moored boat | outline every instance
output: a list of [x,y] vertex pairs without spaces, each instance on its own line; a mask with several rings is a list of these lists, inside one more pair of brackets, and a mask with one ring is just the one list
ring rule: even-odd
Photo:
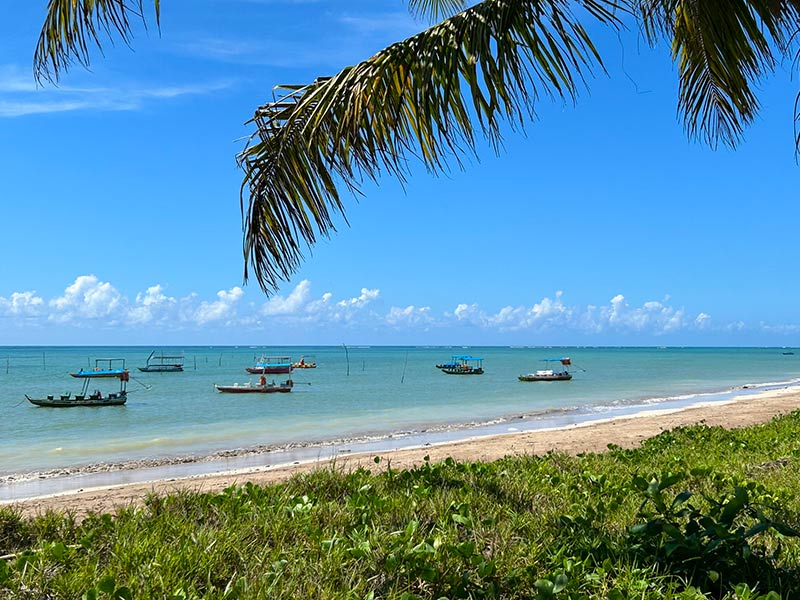
[[[33,398],[25,393],[26,400],[35,405],[42,407],[115,406],[124,405],[127,400],[127,383],[130,377],[128,370],[123,370],[116,376],[120,382],[119,391],[105,394],[97,388],[91,393],[87,392],[93,376],[89,375],[80,376],[83,380],[81,393],[73,395],[69,393],[57,396],[48,394],[45,398]],[[101,371],[102,374],[95,376],[103,380],[112,377]]]
[[76,372],[70,373],[71,376],[77,378],[119,378],[122,374],[127,372],[124,358],[99,358],[95,360],[95,367],[92,369],[81,369]]
[[316,368],[316,364],[315,359],[313,355],[302,355],[299,361],[292,363],[292,369],[303,369]]
[[220,385],[215,384],[215,388],[222,393],[233,393],[237,394],[250,393],[290,393],[294,385],[293,380],[289,379],[281,383],[272,382],[255,384],[248,382],[242,384],[236,383],[230,386]]
[[542,362],[547,363],[557,362],[561,364],[562,369],[541,369],[528,374],[518,376],[519,381],[564,381],[572,379],[572,374],[568,372],[566,367],[572,364],[570,357],[563,357],[557,358],[543,359]]
[[116,393],[111,393],[105,396],[98,390],[88,396],[80,394],[73,395],[69,394],[61,395],[57,397],[50,395],[43,399],[31,398],[26,394],[25,396],[29,402],[35,405],[43,407],[66,407],[89,406],[116,406],[125,404],[127,400],[127,392],[123,390]]
[[463,356],[453,357],[459,361],[453,365],[448,365],[439,367],[443,373],[457,375],[480,375],[484,373],[482,365],[483,358],[472,357],[464,354]]
[[249,367],[244,370],[251,374],[284,374],[291,373],[293,367],[292,362],[290,357],[273,357],[263,356],[258,359],[253,367]]
[[184,369],[184,362],[185,358],[183,354],[168,355],[161,352],[158,355],[154,349],[149,356],[145,367],[138,367],[139,371],[144,372],[182,372]]
[[437,369],[442,369],[449,368],[451,369],[459,367],[461,365],[462,359],[466,357],[463,355],[453,355],[449,362],[440,363],[435,365]]

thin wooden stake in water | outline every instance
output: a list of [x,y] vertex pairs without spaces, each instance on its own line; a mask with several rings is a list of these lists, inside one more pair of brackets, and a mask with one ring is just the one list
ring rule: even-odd
[[344,351],[345,349],[347,368],[347,376],[349,376],[350,372],[349,355],[347,347],[343,342]]
[[404,381],[404,379],[406,370],[408,355],[408,350],[407,350],[405,355],[405,359],[403,367],[403,370],[401,378],[401,385]]

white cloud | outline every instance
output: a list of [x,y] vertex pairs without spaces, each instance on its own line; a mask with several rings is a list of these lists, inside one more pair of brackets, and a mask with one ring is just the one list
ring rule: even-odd
[[279,296],[272,297],[262,308],[262,313],[267,316],[278,315],[291,315],[300,313],[307,308],[311,285],[309,280],[302,280],[287,297]]
[[386,322],[395,327],[408,326],[413,327],[430,325],[436,321],[430,314],[430,307],[417,307],[412,304],[404,308],[391,307],[386,317]]
[[452,315],[457,322],[468,322],[476,326],[501,331],[517,331],[524,330],[543,331],[557,329],[585,334],[600,334],[604,332],[621,332],[660,335],[683,330],[698,329],[708,325],[711,316],[702,312],[693,319],[687,319],[684,309],[671,307],[660,301],[648,301],[637,307],[631,307],[622,294],[615,295],[607,305],[568,306],[564,303],[562,291],[557,291],[553,298],[545,297],[529,306],[504,307],[495,313],[486,313],[476,304],[458,304]]
[[360,296],[340,301],[337,305],[344,308],[362,308],[379,297],[380,293],[379,289],[372,289],[362,288]]
[[154,284],[128,298],[110,283],[91,275],[80,275],[59,295],[50,299],[43,298],[35,291],[13,292],[0,299],[0,315],[3,326],[25,327],[36,323],[90,329],[102,325],[104,330],[156,329],[160,332],[192,331],[198,333],[237,326],[251,332],[279,329],[285,332],[302,331],[309,335],[322,330],[334,332],[336,327],[387,334],[387,344],[393,332],[404,331],[408,340],[419,334],[421,344],[430,341],[422,336],[435,329],[440,337],[449,330],[460,337],[467,330],[477,331],[488,343],[501,343],[521,334],[526,339],[563,339],[565,343],[574,341],[603,343],[607,340],[642,340],[642,344],[662,336],[686,335],[694,341],[700,333],[712,343],[714,336],[773,335],[777,344],[800,331],[800,323],[746,323],[742,321],[716,323],[708,312],[689,313],[684,307],[671,305],[669,298],[644,301],[637,305],[630,303],[623,294],[618,294],[601,304],[569,305],[562,290],[527,304],[488,311],[475,302],[459,302],[454,310],[437,313],[429,306],[421,304],[384,307],[380,289],[363,287],[358,295],[338,299],[329,291],[314,297],[311,281],[303,280],[287,293],[261,301],[260,291],[256,291],[257,301],[245,301],[246,291],[237,286],[221,290],[207,300],[197,291],[179,298],[169,295],[161,284]]
[[88,110],[115,111],[127,111],[140,109],[148,102],[190,95],[205,95],[233,86],[233,81],[223,80],[197,83],[189,85],[167,85],[141,84],[130,82],[105,87],[97,86],[88,86],[84,87],[63,85],[57,87],[51,85],[37,86],[31,72],[25,73],[20,69],[12,65],[0,65],[0,117],[18,117],[30,115]]
[[36,291],[30,291],[26,292],[13,292],[8,299],[0,297],[0,315],[17,316],[34,316],[39,314],[44,305],[44,300],[36,295]]
[[78,319],[107,319],[113,324],[123,317],[122,310],[127,303],[121,294],[109,282],[100,282],[96,276],[92,275],[78,276],[74,283],[67,287],[63,296],[50,300],[49,305],[52,309],[49,318],[58,322],[66,322]]
[[158,321],[162,321],[168,317],[177,305],[177,299],[166,296],[161,285],[155,285],[150,287],[143,293],[137,293],[134,304],[130,309],[128,313],[128,319],[133,322],[138,323],[149,323]]
[[217,292],[218,301],[210,302],[202,302],[194,315],[195,321],[199,324],[205,324],[213,321],[228,320],[234,316],[236,305],[243,296],[244,292],[240,287],[236,286],[227,291],[223,290]]

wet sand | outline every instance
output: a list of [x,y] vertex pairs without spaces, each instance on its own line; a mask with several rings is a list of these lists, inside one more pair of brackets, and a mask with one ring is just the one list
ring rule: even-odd
[[[453,442],[367,453],[339,454],[335,457],[278,466],[259,466],[221,473],[100,487],[22,500],[13,502],[24,514],[33,515],[52,510],[67,510],[80,518],[91,512],[113,512],[116,507],[138,504],[149,493],[164,494],[184,489],[214,493],[234,484],[254,483],[266,484],[286,479],[295,474],[332,466],[345,471],[361,466],[375,470],[383,470],[390,461],[392,468],[408,468],[421,464],[428,455],[432,461],[441,461],[448,457],[461,461],[493,461],[509,455],[543,454],[551,450],[573,454],[604,451],[611,443],[626,448],[636,447],[644,439],[676,427],[700,423],[733,428],[758,424],[800,408],[800,390],[793,386],[727,400],[696,404],[682,409],[646,411],[605,420],[598,420],[559,428],[470,438]],[[381,456],[383,460],[376,465],[374,456]]]

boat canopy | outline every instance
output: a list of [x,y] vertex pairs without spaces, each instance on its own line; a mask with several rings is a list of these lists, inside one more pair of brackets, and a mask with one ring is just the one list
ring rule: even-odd
[[541,359],[542,362],[559,362],[563,365],[568,366],[566,365],[571,365],[571,361],[570,357],[560,357],[558,358],[551,358]]

